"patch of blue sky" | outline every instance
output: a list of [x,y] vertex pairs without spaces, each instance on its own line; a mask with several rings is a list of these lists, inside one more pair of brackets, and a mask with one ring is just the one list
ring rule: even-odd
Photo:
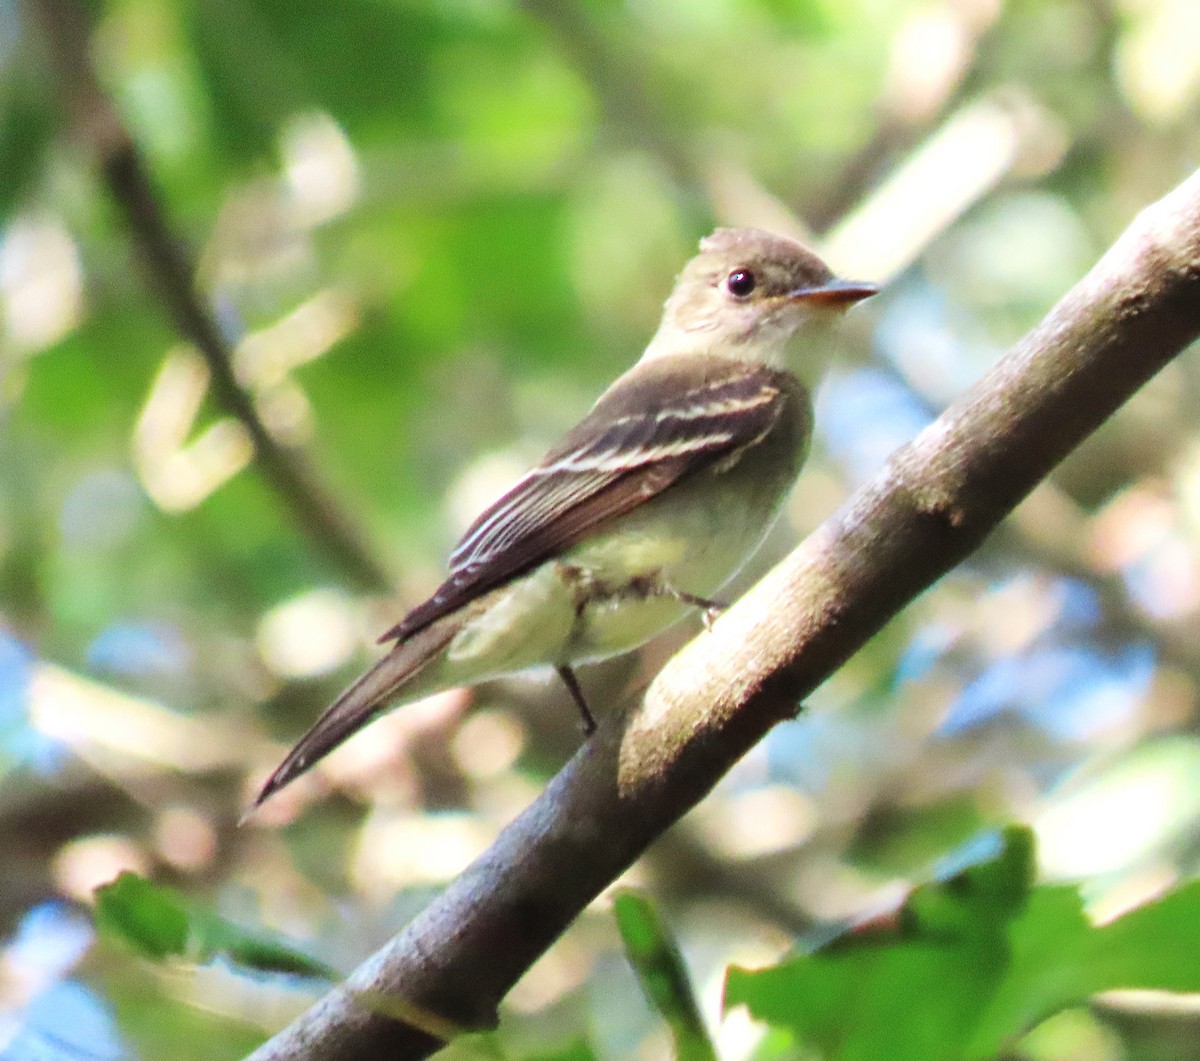
[[14,1020],[12,1014],[0,1019],[0,1043],[7,1039],[0,1053],[1,1061],[132,1061],[136,1056],[121,1035],[112,1013],[100,997],[88,987],[76,981],[64,980],[54,984],[38,994]]
[[95,672],[126,677],[164,677],[180,675],[186,671],[190,662],[190,652],[176,628],[162,623],[134,622],[122,622],[109,625],[94,638],[87,648],[86,658],[89,668]]
[[14,765],[28,767],[40,774],[51,774],[60,767],[65,754],[58,742],[36,730],[30,723],[29,710],[35,662],[35,656],[22,641],[0,628],[0,767]]
[[1059,741],[1086,741],[1126,722],[1139,708],[1153,678],[1157,662],[1156,653],[1150,644],[1137,643],[1109,649],[1085,644],[1048,645],[996,661],[965,687],[938,730],[942,737],[954,737],[991,722],[1006,713],[1013,712]]
[[893,451],[909,441],[933,419],[929,410],[895,375],[879,368],[861,368],[829,375],[820,393],[816,416],[817,431],[830,455],[845,471],[855,486],[876,473]]

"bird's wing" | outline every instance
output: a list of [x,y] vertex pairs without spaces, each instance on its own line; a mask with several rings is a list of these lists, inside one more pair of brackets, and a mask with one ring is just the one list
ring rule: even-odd
[[450,574],[440,588],[379,640],[403,640],[488,591],[516,577],[581,540],[605,522],[635,509],[688,475],[710,467],[770,432],[798,384],[793,377],[759,364],[691,354],[685,357],[664,357],[620,378],[599,400],[588,415],[541,462],[494,503],[469,528],[451,556]]

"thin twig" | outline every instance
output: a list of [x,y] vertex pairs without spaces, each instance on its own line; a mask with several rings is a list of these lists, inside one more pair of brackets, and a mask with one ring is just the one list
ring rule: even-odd
[[353,523],[315,479],[297,451],[283,446],[266,428],[251,399],[235,379],[230,349],[210,311],[203,305],[193,286],[194,266],[181,241],[177,239],[131,135],[99,82],[88,50],[88,23],[78,0],[27,0],[27,9],[42,30],[49,59],[57,74],[73,131],[94,156],[108,190],[123,213],[145,268],[145,276],[167,309],[177,330],[198,349],[208,367],[214,400],[242,424],[254,444],[258,468],[294,517],[297,525],[344,576],[363,589],[388,591],[393,587],[384,567],[372,554]]
[[667,663],[639,707],[626,717],[611,717],[494,844],[403,931],[306,1013],[253,1054],[252,1061],[427,1057],[442,1045],[432,1027],[489,1027],[505,994],[555,938],[665,830],[705,795],[740,757],[913,598],[973,551],[1025,495],[1161,367],[1200,335],[1200,177],[1200,172],[1142,214],[1090,273],[976,386],[888,462],[881,472],[714,624]]

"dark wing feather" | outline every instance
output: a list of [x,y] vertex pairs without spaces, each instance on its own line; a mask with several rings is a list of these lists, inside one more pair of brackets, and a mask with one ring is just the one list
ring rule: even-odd
[[484,593],[516,577],[588,536],[598,525],[633,510],[689,474],[707,468],[764,436],[774,426],[785,404],[800,386],[794,377],[761,365],[693,355],[651,362],[620,378],[601,398],[586,417],[537,466],[494,503],[470,527],[451,556],[450,576],[432,597],[408,613],[381,641],[408,637]]

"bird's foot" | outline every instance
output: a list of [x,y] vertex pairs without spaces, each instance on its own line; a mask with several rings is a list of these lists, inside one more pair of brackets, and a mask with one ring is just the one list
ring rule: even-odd
[[681,602],[694,606],[701,609],[701,618],[707,631],[716,621],[729,607],[727,603],[710,599],[676,590],[671,590],[670,595]]

